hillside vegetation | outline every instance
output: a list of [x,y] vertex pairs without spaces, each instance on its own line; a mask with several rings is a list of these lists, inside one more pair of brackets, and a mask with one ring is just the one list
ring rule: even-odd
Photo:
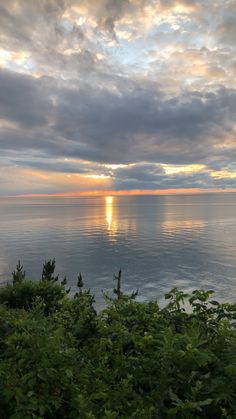
[[[0,288],[0,419],[61,418],[81,419],[110,418],[162,419],[167,418],[193,419],[200,418],[236,418],[236,333],[235,328],[236,304],[221,304],[212,299],[212,291],[197,290],[188,295],[177,289],[172,289],[166,296],[167,304],[162,310],[154,301],[142,303],[135,301],[136,292],[129,296],[123,294],[121,288],[121,271],[115,279],[114,298],[105,297],[107,307],[97,314],[94,305],[94,298],[89,290],[84,290],[82,275],[78,276],[78,293],[70,298],[65,279],[61,282],[55,274],[55,259],[44,264],[41,281],[27,281],[20,262],[13,274],[13,284]],[[184,303],[187,299],[191,309],[185,312]]]

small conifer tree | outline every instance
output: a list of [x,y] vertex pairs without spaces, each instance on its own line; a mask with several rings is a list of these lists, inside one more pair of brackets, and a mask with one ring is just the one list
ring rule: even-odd
[[81,273],[79,273],[78,277],[77,286],[79,289],[79,293],[81,296],[82,292],[82,289],[84,285]]
[[23,271],[23,265],[21,265],[20,260],[19,260],[16,266],[16,270],[12,273],[13,280],[13,284],[22,283],[25,277],[25,271]]
[[57,282],[60,275],[54,276],[55,268],[55,258],[54,258],[45,262],[43,266],[42,279],[42,281],[55,282]]
[[118,273],[118,275],[114,275],[114,280],[117,281],[116,287],[113,290],[114,294],[116,294],[118,299],[120,299],[121,298],[123,294],[121,290],[121,275],[122,273],[121,268]]
[[86,290],[83,290],[84,284],[83,280],[82,275],[80,272],[77,279],[77,288],[79,288],[79,292],[77,292],[74,294],[74,298],[80,297],[83,296],[87,296],[92,299],[90,300],[93,301],[94,301],[94,296],[92,296],[90,292],[90,288]]
[[61,285],[64,286],[67,284],[67,280],[66,275],[62,281],[61,280]]
[[122,292],[121,289],[121,277],[122,273],[121,268],[118,273],[118,275],[114,275],[114,280],[117,281],[116,286],[113,290],[114,294],[118,295],[117,296],[117,299],[121,299],[122,298],[126,299],[131,300],[135,299],[138,294],[138,290],[131,293],[131,295],[127,295]]
[[[67,284],[67,280],[66,275],[61,282],[61,284],[65,289],[65,287]],[[65,293],[69,294],[69,293],[71,289],[72,288],[68,288],[64,290],[67,292]]]

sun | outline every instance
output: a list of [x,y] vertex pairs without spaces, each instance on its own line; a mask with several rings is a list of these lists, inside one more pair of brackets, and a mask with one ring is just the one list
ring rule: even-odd
[[112,205],[113,201],[113,196],[106,196],[105,198],[107,206],[108,205]]

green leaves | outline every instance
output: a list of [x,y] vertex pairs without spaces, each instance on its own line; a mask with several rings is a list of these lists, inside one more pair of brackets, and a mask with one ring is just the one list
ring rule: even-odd
[[43,266],[42,279],[42,281],[55,282],[57,282],[59,278],[59,275],[55,276],[54,277],[55,267],[55,257],[54,259],[46,261]]
[[20,283],[16,283],[8,286],[4,288],[0,288],[0,304],[6,304],[9,308],[16,309],[16,308],[21,309],[30,310],[32,307],[37,297],[41,299],[44,305],[44,310],[45,314],[49,314],[58,309],[62,301],[66,294],[65,290],[61,285],[43,281],[38,282],[34,281],[27,281]]
[[17,264],[16,269],[12,274],[13,280],[13,284],[22,283],[25,278],[25,274],[26,274],[24,270],[23,272],[23,267],[20,262],[20,259]]
[[[121,270],[116,278],[115,294],[118,298],[108,300],[108,306],[98,314],[94,307],[94,299],[89,290],[84,290],[82,275],[78,276],[78,292],[75,298],[69,298],[65,289],[66,281],[61,284],[55,283],[54,271],[56,266],[45,266],[44,281],[15,281],[13,285],[0,289],[0,419],[43,418],[81,418],[89,419],[118,418],[157,419],[234,418],[236,409],[236,332],[235,328],[236,304],[222,304],[212,299],[212,291],[196,290],[189,295],[175,288],[166,295],[167,305],[161,310],[156,302],[139,303],[121,291]],[[18,271],[23,272],[20,263]]]

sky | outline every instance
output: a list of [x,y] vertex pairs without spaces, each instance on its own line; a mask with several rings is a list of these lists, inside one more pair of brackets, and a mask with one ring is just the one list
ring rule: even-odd
[[63,195],[121,193],[163,193],[236,190],[236,0],[4,0],[0,0],[0,196],[50,194]]

